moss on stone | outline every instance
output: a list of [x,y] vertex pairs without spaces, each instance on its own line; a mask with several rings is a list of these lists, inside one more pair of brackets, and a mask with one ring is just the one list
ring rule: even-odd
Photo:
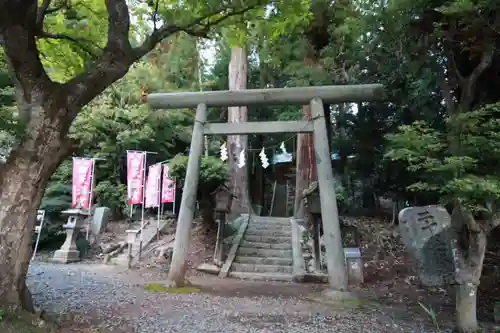
[[175,288],[166,287],[160,283],[148,283],[144,285],[144,290],[155,292],[165,293],[176,294],[188,294],[200,292],[200,289],[194,286],[187,286]]

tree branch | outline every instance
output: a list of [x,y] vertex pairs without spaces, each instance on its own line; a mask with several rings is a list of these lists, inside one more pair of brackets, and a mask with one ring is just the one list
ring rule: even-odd
[[36,42],[36,23],[38,11],[38,6],[36,1],[4,1],[0,3],[0,34],[2,38],[1,43],[7,56],[12,72],[22,88],[26,97],[27,102],[30,103],[34,93],[43,93],[46,86],[53,86],[53,83],[48,76],[40,60]]
[[61,40],[67,40],[74,43],[89,55],[93,58],[98,58],[98,54],[97,54],[91,49],[84,44],[87,43],[91,44],[102,51],[103,49],[96,44],[84,38],[78,37],[74,37],[64,34],[55,34],[44,32],[42,32],[39,37],[40,38],[54,39]]
[[480,62],[468,77],[463,79],[461,90],[461,94],[460,103],[462,106],[462,108],[470,108],[473,102],[475,94],[474,90],[476,86],[477,81],[483,73],[492,63],[496,48],[493,42],[486,45],[481,57]]
[[456,109],[455,103],[454,103],[450,85],[444,73],[439,81],[441,87],[441,91],[447,107],[448,115],[450,116],[454,114]]
[[254,0],[253,4],[241,9],[229,9],[221,7],[184,25],[172,24],[164,24],[147,37],[143,44],[136,48],[132,48],[129,40],[130,20],[129,11],[126,0],[105,0],[108,13],[108,36],[107,43],[103,53],[91,69],[72,79],[65,84],[65,89],[68,93],[68,103],[72,110],[68,116],[72,121],[79,110],[113,83],[125,75],[132,64],[152,50],[158,42],[175,33],[183,31],[189,34],[206,36],[212,27],[231,17],[242,14],[267,2],[266,0]]
[[130,24],[130,18],[129,9],[126,0],[107,0],[105,1],[108,14],[108,35],[106,49],[114,52],[118,51],[119,52],[129,53],[132,48],[129,40]]
[[[227,8],[221,7],[207,14],[202,16],[183,26],[175,24],[165,24],[154,32],[144,41],[142,45],[134,49],[135,54],[137,58],[140,58],[146,54],[155,47],[156,44],[165,38],[175,33],[182,31],[195,37],[207,37],[209,32],[212,27],[223,22],[231,17],[241,15],[265,3],[263,0],[257,0],[255,3],[247,7],[241,9],[228,11]],[[209,19],[220,14],[222,16],[213,21]]]
[[44,18],[48,9],[49,8],[52,1],[53,0],[43,0],[42,4],[39,6],[37,11],[36,26],[41,30],[43,26],[43,24]]
[[[50,8],[50,6],[52,2],[52,0],[43,0],[42,4],[39,6],[37,12],[36,25],[39,31],[42,31],[43,29],[44,20],[46,15],[55,13],[64,8],[68,7],[67,0],[66,1],[62,1],[60,4],[55,7]],[[78,5],[79,4],[74,4],[74,6]]]
[[153,25],[153,31],[156,31],[157,29],[157,21],[159,6],[159,0],[156,0],[154,10],[152,15]]

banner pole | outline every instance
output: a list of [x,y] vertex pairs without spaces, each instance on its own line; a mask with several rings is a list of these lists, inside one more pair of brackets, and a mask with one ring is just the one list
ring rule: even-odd
[[141,260],[142,252],[143,241],[144,227],[145,199],[145,192],[146,172],[147,152],[144,152],[143,163],[142,187],[142,204],[141,217],[140,238],[139,250],[138,257],[139,261]]
[[143,169],[143,173],[142,178],[143,178],[142,185],[142,202],[141,219],[140,240],[138,257],[139,261],[141,260],[143,245],[144,235],[143,237],[144,231],[144,227],[145,223],[144,219],[145,215],[145,204],[146,190],[145,192],[146,186],[146,175],[147,159],[147,155],[150,154],[157,154],[159,153],[148,151],[143,151],[144,155]]
[[164,163],[166,163],[170,160],[167,160],[159,162],[160,166],[160,184],[159,188],[160,194],[159,201],[160,209],[159,207],[160,213],[160,220],[163,216],[163,212],[164,202],[162,201],[163,189],[163,184],[165,167]]
[[161,213],[160,209],[161,203],[161,193],[162,167],[161,163],[158,163],[159,170],[157,178],[158,190],[157,198],[158,208],[157,212],[158,216],[157,225],[157,240],[160,240],[160,229]]
[[94,178],[95,172],[94,174],[95,164],[95,160],[96,159],[92,158],[92,164],[91,177],[90,188],[89,201],[88,216],[86,226],[86,239],[88,242],[89,238],[90,226],[90,222],[92,207],[93,194],[94,186]]
[[93,200],[94,196],[93,197],[93,192],[95,188],[95,184],[94,180],[95,174],[95,167],[96,161],[100,160],[102,161],[106,159],[102,158],[99,158],[93,157],[92,160],[91,181],[90,186],[89,203],[89,207],[88,211],[89,215],[86,231],[86,239],[88,242],[90,227],[90,218],[92,215]]

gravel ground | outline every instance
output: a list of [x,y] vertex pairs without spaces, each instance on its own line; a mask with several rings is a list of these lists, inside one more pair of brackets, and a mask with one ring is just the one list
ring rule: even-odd
[[41,263],[32,263],[27,281],[37,306],[51,312],[63,314],[71,313],[99,324],[113,332],[146,333],[182,332],[186,333],[218,332],[231,333],[258,332],[281,333],[337,332],[341,333],[360,332],[436,332],[432,327],[423,328],[423,323],[414,319],[424,315],[406,314],[400,309],[392,309],[380,306],[362,309],[342,308],[324,303],[310,301],[288,295],[278,295],[280,287],[276,288],[278,294],[271,296],[223,296],[205,293],[189,294],[171,294],[148,292],[136,281],[131,282],[127,275],[114,273],[110,266],[60,265]]

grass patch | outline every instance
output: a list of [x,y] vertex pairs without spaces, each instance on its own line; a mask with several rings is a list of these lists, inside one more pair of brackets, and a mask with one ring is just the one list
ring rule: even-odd
[[189,294],[196,293],[200,292],[200,288],[193,286],[189,286],[174,288],[167,287],[159,283],[148,283],[144,285],[144,290],[148,291],[164,293],[177,294]]

